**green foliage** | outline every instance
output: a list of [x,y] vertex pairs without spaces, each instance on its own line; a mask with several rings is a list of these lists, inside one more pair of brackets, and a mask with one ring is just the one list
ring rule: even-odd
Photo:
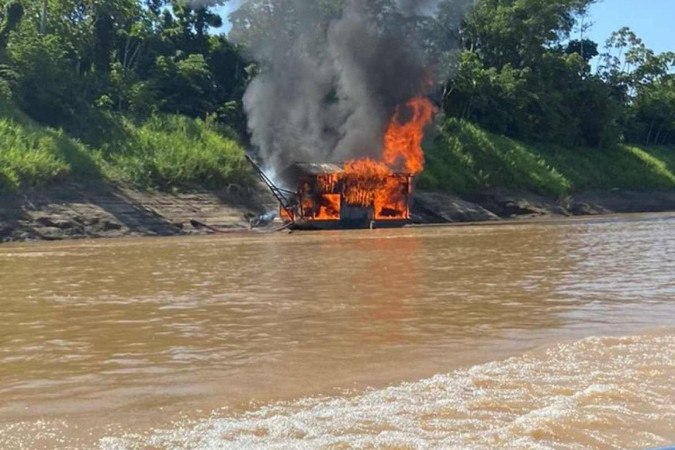
[[179,60],[162,56],[157,59],[154,80],[155,90],[161,110],[175,112],[197,117],[203,111],[214,111],[216,106],[213,102],[215,88],[210,71],[202,54],[190,54],[187,58]]
[[165,189],[190,185],[196,185],[213,188],[221,188],[231,183],[246,185],[252,182],[253,178],[242,148],[235,140],[224,136],[218,124],[180,116],[154,116],[140,124],[109,113],[92,111],[86,126],[78,130],[75,126],[68,132],[40,126],[9,104],[0,102],[0,189],[15,189],[20,187],[44,185],[60,180],[71,179],[82,181],[106,180],[131,183],[138,186]]
[[[253,180],[249,166],[244,157],[244,151],[236,141],[224,137],[212,126],[199,119],[192,119],[180,116],[154,116],[139,126],[128,120],[122,121],[122,129],[117,131],[125,135],[119,146],[104,145],[99,156],[104,171],[111,179],[119,179],[143,186],[151,186],[163,188],[192,184],[215,188],[219,188],[231,183],[248,184]],[[107,142],[116,142],[114,138]]]
[[602,63],[599,68],[600,75],[607,84],[612,87],[613,95],[625,104],[621,117],[621,122],[627,141],[651,145],[675,144],[675,72],[675,52],[666,52],[658,54],[647,48],[640,38],[628,28],[625,27],[612,34],[606,44],[606,51],[602,56]]
[[487,66],[499,68],[507,64],[520,68],[536,66],[539,61],[548,50],[546,44],[553,43],[569,35],[575,23],[575,14],[583,12],[593,0],[479,0],[474,8],[467,16],[464,29],[468,46],[478,52]]
[[627,112],[625,123],[626,134],[628,139],[633,142],[640,142],[649,145],[675,145],[675,77],[670,76],[654,82],[641,88]]
[[576,24],[581,23],[582,31],[585,11],[592,0],[479,0],[473,11],[468,14],[464,27],[465,49],[460,57],[456,79],[449,84],[444,100],[444,109],[448,115],[477,123],[491,131],[522,139],[548,142],[570,146],[610,146],[618,140],[617,122],[620,106],[611,96],[611,90],[599,77],[590,75],[590,59],[597,54],[597,44],[586,39],[568,40]]
[[9,57],[18,75],[17,101],[23,110],[36,120],[52,125],[58,125],[66,118],[73,116],[76,112],[81,100],[76,94],[81,91],[77,78],[68,63],[66,52],[59,37],[52,35],[41,36],[33,32],[24,34],[21,39],[11,40],[8,49]]
[[34,125],[21,113],[6,103],[0,103],[0,191],[50,183],[67,175],[70,169],[63,156],[60,146],[62,142],[60,134]]
[[[244,133],[241,114],[218,115],[219,111],[232,102],[241,110],[240,100],[248,80],[244,62],[237,47],[230,44],[224,36],[211,36],[208,31],[223,24],[212,8],[225,2],[220,0],[194,2],[158,0],[108,0],[86,1],[74,0],[19,2],[14,0],[8,3],[0,28],[0,97],[6,99],[13,98],[34,119],[53,126],[61,126],[75,117],[88,113],[92,107],[146,118],[154,113],[179,113],[202,118],[215,114],[222,120],[237,118],[231,127]],[[2,52],[5,43],[8,51]]]
[[[448,84],[444,98],[444,110],[449,116],[471,121],[491,131],[517,138],[568,146],[612,147],[622,140],[649,145],[675,143],[675,86],[674,82],[675,53],[654,54],[629,28],[622,28],[609,38],[597,74],[591,74],[590,60],[599,54],[597,44],[585,38],[587,7],[595,0],[478,0],[475,8],[467,15],[462,31],[465,49],[460,56],[456,78]],[[579,32],[579,39],[571,39],[573,32]]]
[[427,167],[420,180],[422,188],[458,193],[467,193],[486,188],[505,186],[559,195],[571,189],[570,182],[529,146],[511,139],[486,132],[472,124],[455,119],[448,119],[440,128],[438,134],[431,145],[427,147]]
[[0,26],[0,50],[5,50],[9,36],[10,33],[16,28],[23,17],[24,13],[23,5],[17,1],[12,1],[6,5],[3,20]]
[[559,196],[585,190],[606,190],[617,188],[640,190],[647,189],[675,189],[675,149],[663,147],[640,147],[621,144],[609,148],[595,149],[581,147],[573,148],[537,143],[526,143],[487,132],[472,124],[455,119],[448,119],[440,128],[437,136],[427,149],[427,167],[420,179],[420,187],[429,189],[462,194],[470,193],[488,188],[506,187]]
[[[345,0],[290,1],[282,0],[244,0],[231,18],[233,43],[226,36],[211,34],[222,22],[213,9],[227,0],[48,0],[42,1],[0,0],[0,189],[44,183],[68,177],[80,179],[106,178],[161,188],[194,183],[211,186],[249,181],[249,172],[238,143],[247,133],[242,98],[249,80],[256,74],[256,63],[242,57],[243,49],[270,33],[287,40],[297,33],[303,17],[321,17],[324,24],[340,15]],[[465,193],[485,187],[508,186],[561,195],[577,189],[623,187],[672,188],[675,125],[675,52],[655,54],[628,28],[619,29],[607,42],[597,73],[591,73],[590,60],[598,54],[598,45],[586,38],[586,9],[594,0],[440,0],[437,19],[405,17],[395,10],[396,0],[376,0],[367,4],[381,9],[377,25],[401,34],[413,29],[419,34],[435,68],[453,68],[453,78],[446,82],[441,105],[449,118],[428,150],[429,167],[422,180],[427,187]],[[317,27],[315,33],[325,33],[327,28]]]

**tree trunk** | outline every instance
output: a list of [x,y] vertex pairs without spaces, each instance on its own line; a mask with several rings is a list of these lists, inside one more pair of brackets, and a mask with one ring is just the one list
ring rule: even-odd
[[663,131],[663,125],[661,125],[658,129],[656,136],[654,140],[654,144],[657,145],[659,145],[661,132]]
[[648,133],[646,138],[645,145],[649,145],[654,125],[654,120],[652,119]]
[[48,0],[43,0],[41,12],[40,25],[40,33],[41,35],[45,35],[46,33],[47,17],[47,12]]

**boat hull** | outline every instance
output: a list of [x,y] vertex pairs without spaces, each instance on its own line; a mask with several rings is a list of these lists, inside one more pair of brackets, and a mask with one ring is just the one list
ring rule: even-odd
[[411,224],[411,220],[374,220],[371,227],[371,221],[342,219],[343,220],[306,220],[302,219],[297,221],[289,228],[296,230],[338,230],[361,229],[367,229],[400,228],[405,226]]

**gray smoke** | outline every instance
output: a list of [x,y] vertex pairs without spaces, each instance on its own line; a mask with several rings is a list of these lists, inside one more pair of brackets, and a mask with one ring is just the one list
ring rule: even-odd
[[439,5],[439,0],[397,0],[397,5],[400,10],[403,14],[408,16],[415,15],[431,15],[435,14],[437,6]]
[[396,107],[423,91],[426,73],[423,53],[402,29],[395,33],[379,31],[366,7],[358,2],[352,2],[341,18],[331,26],[328,35],[328,53],[335,72],[338,103],[344,119],[339,124],[340,138],[328,156],[337,161],[365,156],[376,157],[381,153],[382,140],[386,126]]
[[[396,108],[411,98],[422,94],[436,75],[424,50],[417,19],[435,13],[437,0],[346,0],[338,11],[323,11],[314,0],[249,0],[243,2],[240,10],[232,15],[233,28],[231,37],[246,46],[259,65],[259,71],[245,93],[244,104],[253,143],[267,168],[277,175],[295,161],[316,162],[336,162],[365,157],[379,158],[387,124]],[[246,14],[259,13],[261,2],[269,7],[262,16],[256,16],[261,21],[254,27]]]

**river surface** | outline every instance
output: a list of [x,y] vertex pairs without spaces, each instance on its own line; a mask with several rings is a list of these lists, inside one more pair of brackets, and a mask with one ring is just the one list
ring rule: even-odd
[[388,230],[17,244],[0,246],[0,448],[505,448],[644,448],[675,444],[675,214],[660,214],[534,223]]

